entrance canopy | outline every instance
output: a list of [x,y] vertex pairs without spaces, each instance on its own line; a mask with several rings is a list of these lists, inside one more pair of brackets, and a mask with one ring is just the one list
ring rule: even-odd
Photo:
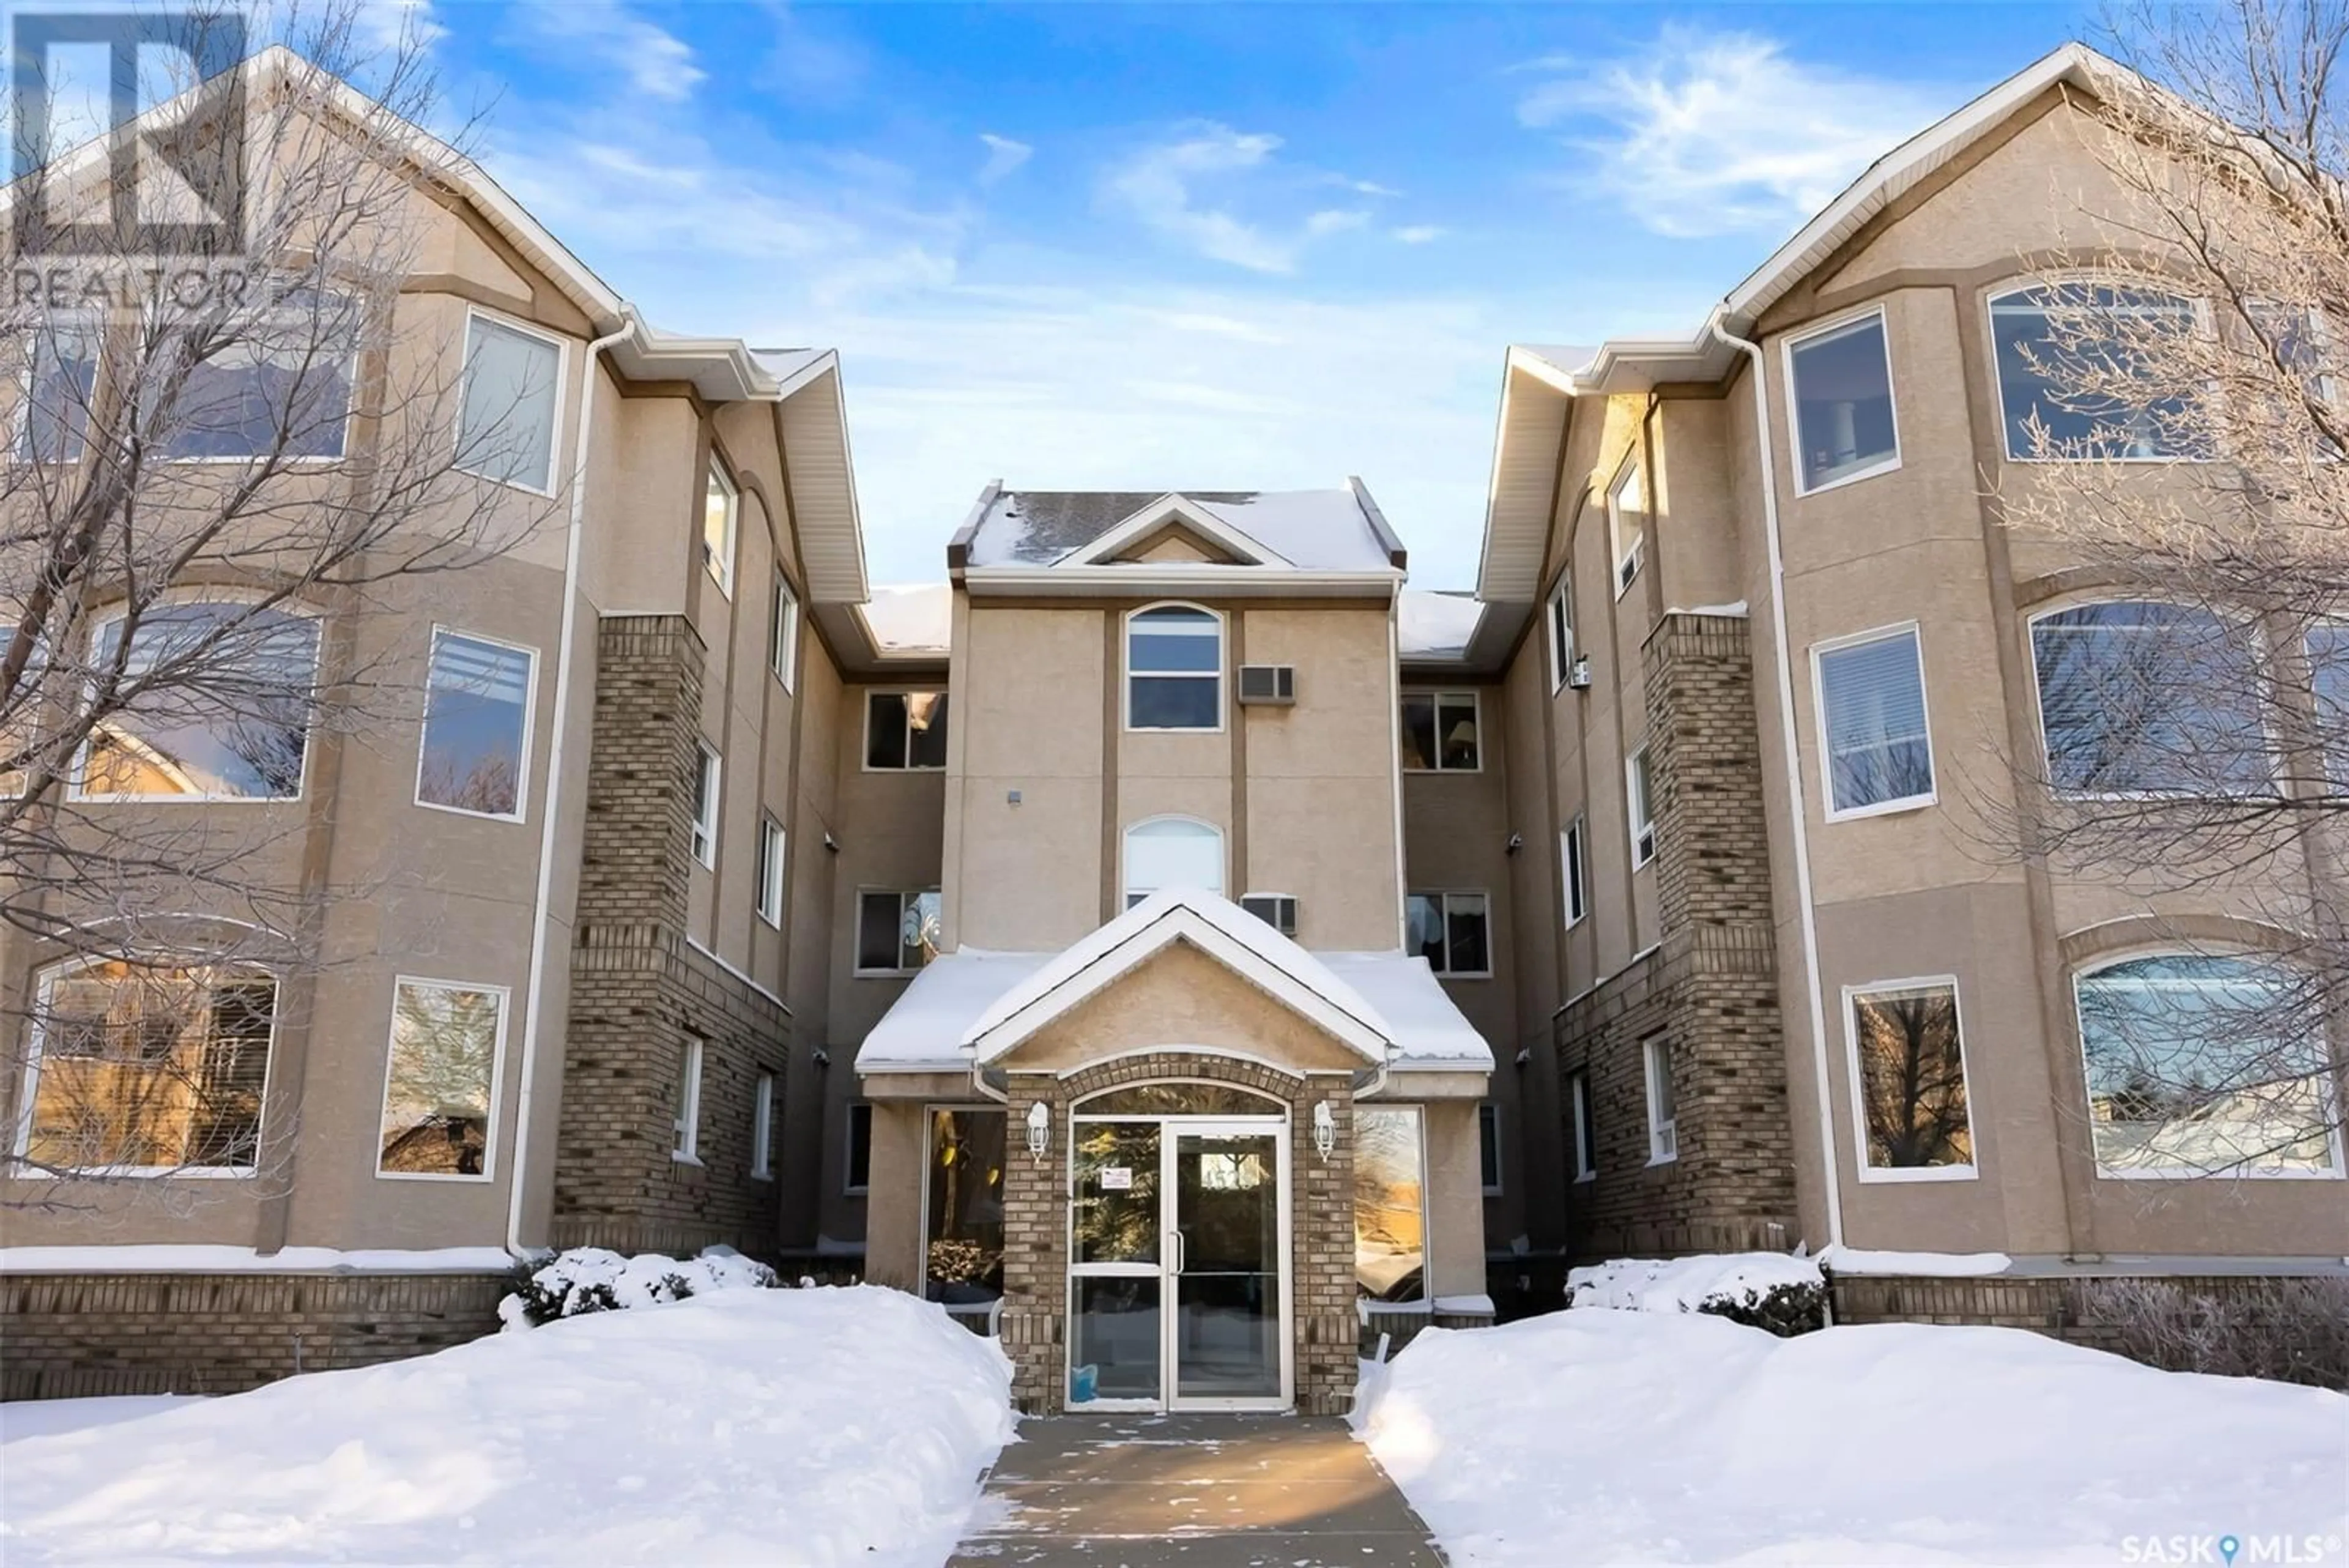
[[[1108,996],[1122,981],[1160,961],[1201,959],[1331,1041],[1358,1069],[1486,1073],[1494,1064],[1490,1047],[1444,992],[1423,959],[1397,950],[1311,953],[1226,898],[1195,888],[1157,891],[1081,940],[1057,953],[1008,953],[966,949],[933,959],[864,1041],[855,1064],[860,1075],[947,1072],[1000,1064],[1053,1023]],[[1182,1044],[1181,1040],[1102,1039],[1104,1054],[1143,1044]]]

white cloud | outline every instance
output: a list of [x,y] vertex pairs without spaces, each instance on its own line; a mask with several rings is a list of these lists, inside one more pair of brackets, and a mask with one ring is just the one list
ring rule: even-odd
[[1529,88],[1517,104],[1518,119],[1531,129],[1558,129],[1586,171],[1568,176],[1623,205],[1635,220],[1661,234],[1687,237],[1787,226],[1823,207],[1872,160],[1936,118],[1942,96],[1915,84],[1879,79],[1792,58],[1775,40],[1744,33],[1717,34],[1678,25],[1666,27],[1646,53],[1597,68],[1556,56],[1527,63],[1528,71],[1566,71]]
[[1406,244],[1424,244],[1441,237],[1446,232],[1438,225],[1418,224],[1399,227],[1390,232],[1393,239]]
[[353,32],[362,46],[387,55],[429,50],[448,35],[448,29],[436,19],[433,0],[367,0],[352,13]]
[[667,103],[686,100],[708,76],[695,62],[691,47],[657,25],[631,13],[617,0],[554,0],[526,6],[517,14],[543,38],[576,47],[602,65],[624,74],[634,91]]
[[992,133],[980,132],[979,139],[988,151],[988,156],[978,175],[979,183],[991,184],[1013,172],[1030,160],[1034,151],[1031,145]]
[[1371,182],[1281,164],[1275,158],[1284,142],[1269,133],[1242,133],[1219,122],[1198,122],[1181,128],[1177,139],[1148,146],[1107,171],[1102,191],[1108,203],[1211,259],[1271,275],[1292,273],[1309,243],[1367,225],[1371,213],[1358,209],[1314,209],[1299,217],[1242,216],[1238,198],[1253,194],[1259,207],[1333,184],[1361,195],[1386,196],[1397,193]]
[[1319,236],[1361,228],[1369,223],[1370,213],[1357,210],[1324,210],[1313,213],[1307,220],[1306,230],[1309,235]]

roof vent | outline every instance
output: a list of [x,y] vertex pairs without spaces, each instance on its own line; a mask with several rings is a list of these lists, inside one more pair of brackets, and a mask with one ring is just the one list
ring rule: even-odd
[[1238,701],[1247,705],[1293,705],[1295,701],[1295,672],[1293,665],[1248,664],[1240,666],[1239,673]]

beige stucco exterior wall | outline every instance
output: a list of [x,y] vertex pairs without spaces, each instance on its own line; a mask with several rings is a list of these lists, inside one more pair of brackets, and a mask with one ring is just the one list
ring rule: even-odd
[[1362,1071],[1371,1064],[1368,1058],[1185,943],[1178,940],[1056,1019],[996,1061],[1009,1070],[1065,1073],[1082,1065],[1143,1051],[1183,1047],[1251,1058],[1292,1073]]

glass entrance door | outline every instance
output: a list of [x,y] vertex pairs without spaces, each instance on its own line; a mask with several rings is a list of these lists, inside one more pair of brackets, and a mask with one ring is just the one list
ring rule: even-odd
[[1172,1197],[1173,1379],[1176,1403],[1281,1400],[1283,1359],[1279,1137],[1272,1131],[1190,1131],[1174,1128]]
[[1094,1119],[1079,1116],[1072,1124],[1067,1401],[1071,1408],[1283,1408],[1288,1402],[1287,1133],[1285,1119],[1183,1117]]

